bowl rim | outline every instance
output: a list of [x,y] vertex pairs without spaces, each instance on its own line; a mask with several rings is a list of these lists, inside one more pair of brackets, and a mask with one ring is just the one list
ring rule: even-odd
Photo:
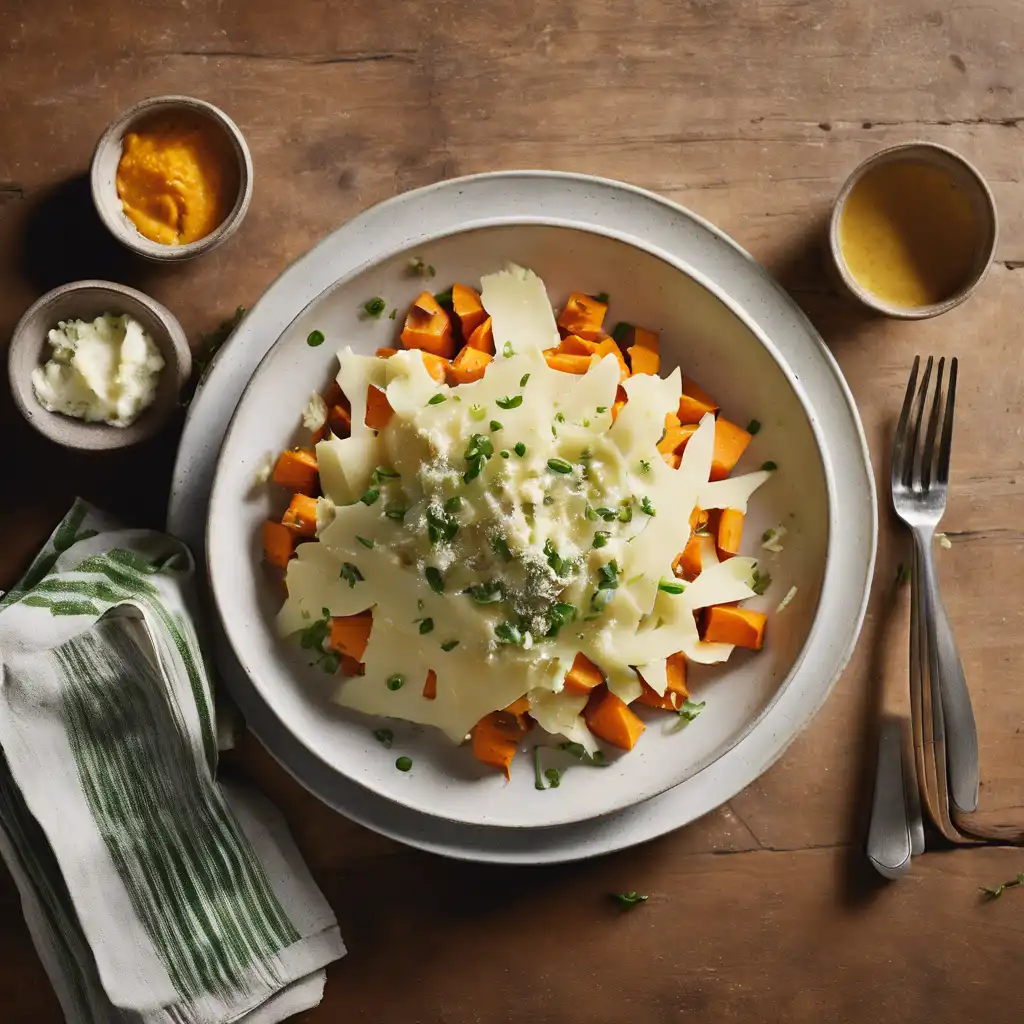
[[[823,627],[820,612],[826,570],[836,543],[834,469],[812,406],[798,378],[765,332],[722,288],[684,260],[638,236],[601,225],[579,223],[560,217],[536,214],[511,217],[483,217],[411,241],[407,239],[361,263],[326,286],[293,316],[266,350],[246,382],[228,422],[216,458],[205,526],[205,574],[228,646],[267,706],[302,748],[333,770],[377,797],[458,825],[520,829],[557,827],[602,819],[661,794],[692,778],[737,747],[762,723],[784,694],[802,666],[813,640]],[[293,731],[274,696],[274,687],[257,684],[257,674],[243,646],[244,632],[229,613],[214,573],[214,528],[222,518],[217,512],[220,469],[228,457],[228,444],[250,391],[284,337],[309,310],[367,270],[407,252],[458,235],[491,228],[518,226],[558,227],[609,238],[652,255],[708,292],[755,337],[776,365],[800,404],[813,437],[825,483],[827,534],[822,570],[822,586],[817,594],[813,618],[804,640],[767,701],[729,740],[709,756],[690,765],[682,776],[675,775],[646,789],[641,797],[586,815],[569,814],[534,825],[456,818],[421,807],[415,801],[384,792],[358,775],[343,770],[307,737]]]
[[[832,205],[828,228],[829,246],[833,267],[849,294],[876,312],[894,319],[911,320],[927,319],[945,313],[966,301],[985,279],[993,263],[999,237],[999,218],[994,196],[988,183],[977,167],[961,154],[948,147],[924,140],[912,140],[880,149],[856,165],[844,182]],[[839,226],[842,212],[853,189],[873,167],[905,158],[909,163],[916,159],[914,155],[928,153],[939,154],[961,168],[976,187],[986,221],[979,227],[979,240],[989,239],[984,251],[984,259],[980,260],[965,283],[956,293],[940,302],[917,307],[898,307],[885,302],[859,284],[850,272],[839,241]]]
[[[170,94],[146,98],[130,106],[108,125],[96,143],[90,165],[90,187],[94,208],[106,228],[122,244],[144,258],[158,262],[177,262],[194,258],[220,245],[237,231],[250,206],[253,188],[253,164],[250,150],[243,134],[233,119],[224,111],[209,101],[180,94]],[[238,192],[231,210],[213,231],[190,243],[175,245],[166,245],[144,237],[122,212],[115,184],[112,199],[107,184],[102,179],[100,167],[103,155],[114,146],[121,147],[124,134],[135,122],[161,109],[187,110],[205,116],[219,127],[231,142],[238,162],[239,177]]]
[[[18,356],[32,340],[28,332],[29,323],[65,296],[88,291],[109,295],[115,300],[127,297],[148,308],[166,334],[166,345],[154,338],[166,360],[163,372],[173,372],[176,377],[174,391],[176,399],[191,373],[192,357],[186,334],[174,314],[160,302],[133,287],[102,279],[84,279],[57,286],[39,297],[20,317],[10,336],[7,360],[10,389],[16,406],[27,423],[47,439],[71,450],[90,451],[105,451],[128,448],[155,435],[170,416],[177,403],[169,401],[162,407],[156,403],[143,410],[136,421],[127,427],[119,427],[102,422],[89,422],[45,409],[35,397],[31,382],[16,367]],[[167,358],[169,349],[174,355],[174,362]],[[59,417],[58,426],[53,426],[55,417]]]

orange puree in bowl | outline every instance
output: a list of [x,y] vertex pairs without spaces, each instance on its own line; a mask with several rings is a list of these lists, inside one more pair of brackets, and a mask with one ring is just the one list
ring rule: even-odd
[[956,294],[971,275],[979,227],[969,196],[953,177],[942,168],[914,160],[884,162],[868,170],[852,189],[844,203],[839,222],[839,246],[850,274],[863,289],[893,307],[914,308],[936,304]]
[[228,140],[215,124],[197,115],[176,114],[159,116],[139,125],[137,130],[125,134],[116,177],[117,190],[124,212],[144,237],[166,245],[188,244],[213,232],[231,210],[236,200],[239,184],[236,159]]

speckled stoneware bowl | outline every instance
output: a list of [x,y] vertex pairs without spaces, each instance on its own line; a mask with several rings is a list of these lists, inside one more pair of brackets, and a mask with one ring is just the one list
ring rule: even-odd
[[[107,128],[96,146],[91,165],[91,189],[94,205],[102,221],[118,241],[144,258],[158,262],[177,262],[192,259],[217,247],[237,231],[248,209],[252,194],[253,170],[250,152],[241,131],[226,113],[206,101],[184,96],[162,96],[141,101],[128,109]],[[116,172],[122,153],[123,137],[143,120],[157,113],[185,112],[205,118],[228,138],[237,161],[239,188],[233,208],[214,231],[191,243],[179,245],[166,245],[144,237],[124,213],[116,185]]]
[[[175,317],[161,304],[140,292],[117,283],[95,280],[85,280],[64,285],[47,293],[31,306],[18,323],[12,336],[8,356],[9,379],[15,403],[31,425],[44,436],[66,447],[81,450],[107,450],[127,447],[154,435],[176,406],[180,389],[191,373],[191,355],[185,333]],[[140,322],[161,352],[165,365],[160,374],[155,401],[128,427],[88,422],[46,410],[35,397],[31,379],[32,370],[46,362],[52,352],[46,336],[59,322],[74,319],[90,320],[107,313],[117,315],[129,314]]]
[[[976,167],[953,150],[932,143],[915,141],[886,148],[872,155],[857,166],[846,180],[834,203],[829,224],[829,246],[834,276],[850,295],[876,312],[892,318],[908,320],[926,319],[946,312],[964,302],[982,282],[993,262],[998,236],[998,216],[994,198],[987,183]],[[917,307],[892,306],[861,285],[849,270],[839,241],[839,226],[845,204],[853,189],[867,173],[881,165],[896,162],[914,162],[928,164],[945,172],[968,196],[974,212],[977,227],[976,236],[965,243],[972,246],[971,271],[957,292],[939,302]],[[942,211],[937,209],[936,216],[942,216]]]

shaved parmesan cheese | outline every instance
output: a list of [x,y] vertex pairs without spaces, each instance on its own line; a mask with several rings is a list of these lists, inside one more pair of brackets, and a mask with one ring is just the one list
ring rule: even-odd
[[786,536],[788,531],[780,523],[766,531],[762,539],[761,547],[764,549],[774,553],[781,553],[784,549],[781,543],[782,538]]
[[699,506],[704,509],[716,509],[733,508],[745,513],[749,499],[753,492],[771,477],[771,471],[758,471],[732,478],[705,483],[700,490],[698,501]]
[[543,281],[533,271],[511,264],[507,269],[481,278],[481,303],[492,319],[492,330],[495,340],[497,357],[502,358],[506,343],[511,344],[513,352],[523,352],[529,349],[537,350],[557,346],[560,340],[554,316]]
[[792,586],[776,608],[776,613],[781,613],[790,603],[797,594],[797,586]]

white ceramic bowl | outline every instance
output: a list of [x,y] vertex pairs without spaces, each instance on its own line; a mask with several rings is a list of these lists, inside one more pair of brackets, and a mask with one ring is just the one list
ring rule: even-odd
[[[776,583],[754,605],[770,612],[766,650],[760,653],[737,652],[728,665],[691,672],[696,698],[709,701],[698,721],[678,732],[669,731],[676,719],[656,712],[647,715],[649,727],[636,749],[605,770],[575,768],[558,789],[537,793],[527,759],[515,765],[511,783],[476,764],[467,748],[456,748],[435,731],[392,720],[395,747],[384,751],[371,734],[382,723],[336,707],[326,700],[331,686],[320,670],[310,668],[297,643],[278,640],[272,623],[281,599],[280,583],[260,563],[259,525],[269,516],[279,516],[286,499],[271,486],[254,487],[254,473],[266,454],[303,440],[297,418],[311,391],[322,389],[336,372],[335,350],[345,344],[367,352],[393,341],[396,323],[359,317],[366,298],[381,295],[390,306],[405,307],[424,284],[408,273],[409,260],[423,249],[396,251],[329,288],[295,319],[263,361],[242,397],[221,451],[209,511],[206,554],[214,596],[233,650],[263,699],[298,740],[331,767],[388,799],[452,821],[518,827],[548,826],[589,819],[637,803],[687,779],[727,751],[757,725],[772,701],[794,678],[816,618],[817,602],[829,549],[832,481],[812,415],[797,381],[778,358],[772,345],[712,284],[667,257],[620,238],[550,222],[482,226],[431,241],[427,255],[439,272],[432,285],[440,289],[455,279],[471,283],[510,260],[533,268],[544,278],[556,304],[574,289],[612,294],[609,319],[634,321],[661,333],[663,371],[677,363],[719,399],[727,416],[743,424],[756,417],[763,425],[740,465],[742,471],[772,458],[781,468],[750,504],[745,550],[763,555]],[[758,550],[761,531],[780,522],[789,530],[784,554],[773,558]],[[799,597],[779,616],[772,611],[792,585]],[[395,756],[411,755],[415,768],[407,774],[394,770]],[[313,328],[325,332],[328,343],[311,349],[305,339]]]
[[[172,95],[149,98],[133,105],[108,126],[97,143],[91,163],[90,182],[93,203],[103,223],[116,239],[138,255],[155,262],[178,262],[195,258],[219,246],[236,232],[245,216],[251,201],[253,185],[253,167],[249,148],[238,126],[224,111],[207,101],[185,96]],[[205,119],[227,139],[237,165],[239,187],[232,209],[214,231],[190,243],[177,245],[166,245],[144,237],[125,214],[116,186],[116,173],[122,154],[123,136],[151,116],[181,111]]]

